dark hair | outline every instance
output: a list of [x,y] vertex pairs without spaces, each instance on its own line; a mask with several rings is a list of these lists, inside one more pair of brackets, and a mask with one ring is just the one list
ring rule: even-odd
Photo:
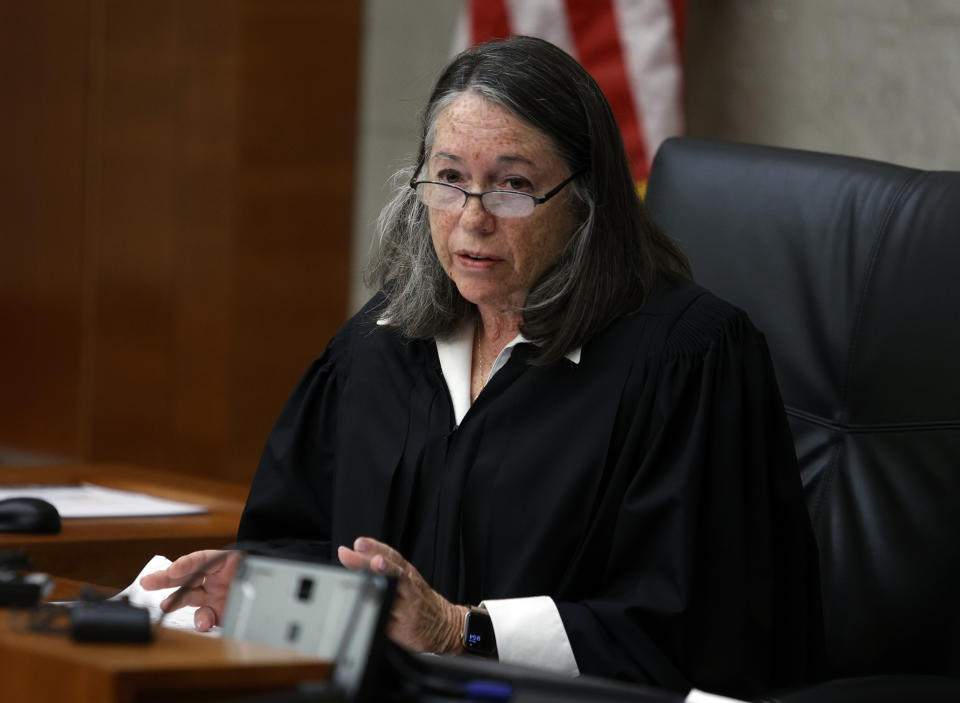
[[660,278],[689,278],[689,262],[678,246],[653,223],[635,189],[617,122],[597,83],[572,57],[550,43],[533,37],[520,36],[474,46],[456,57],[440,77],[422,114],[420,147],[415,165],[396,174],[396,194],[378,218],[379,246],[368,271],[370,280],[386,293],[387,302],[382,314],[390,326],[413,338],[431,338],[452,333],[465,317],[475,314],[474,306],[463,299],[440,265],[432,246],[426,210],[406,184],[425,162],[432,146],[434,127],[439,114],[463,93],[472,91],[499,105],[548,136],[571,173],[583,171],[571,184],[575,206],[583,217],[557,263],[534,284],[522,309],[521,332],[539,347],[533,363],[550,363],[583,344],[613,320],[641,307]]

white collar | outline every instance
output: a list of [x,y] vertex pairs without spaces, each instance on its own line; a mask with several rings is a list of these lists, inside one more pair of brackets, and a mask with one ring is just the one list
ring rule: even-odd
[[[441,367],[452,401],[457,425],[459,425],[471,406],[470,390],[472,370],[472,357],[476,324],[468,318],[451,337],[435,339]],[[508,362],[514,348],[519,344],[529,342],[524,336],[519,334],[504,347],[491,367],[487,381]],[[565,357],[575,364],[579,364],[581,357],[581,347],[565,353]]]

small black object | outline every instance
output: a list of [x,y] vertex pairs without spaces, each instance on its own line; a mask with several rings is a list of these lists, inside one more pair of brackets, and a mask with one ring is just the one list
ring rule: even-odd
[[150,641],[152,635],[148,609],[132,606],[124,601],[101,601],[99,602],[78,602],[70,611],[70,635],[73,640],[92,642],[116,642],[133,643]]
[[24,549],[13,549],[0,552],[0,606],[7,607],[36,607],[52,587],[52,581],[48,575],[40,573],[30,573],[33,569],[33,565]]
[[490,616],[485,608],[471,607],[467,615],[463,636],[463,645],[466,652],[486,656],[493,656],[497,654],[497,650],[493,625]]
[[29,572],[34,570],[34,566],[27,553],[24,549],[19,548],[5,550],[0,553],[0,572],[6,571],[17,572]]
[[39,498],[25,497],[17,497],[0,500],[0,532],[55,533],[61,531],[61,518],[56,508],[48,502]]
[[22,575],[5,571],[0,571],[0,606],[7,607],[36,607],[49,590],[51,586],[51,579],[45,574],[32,574]]

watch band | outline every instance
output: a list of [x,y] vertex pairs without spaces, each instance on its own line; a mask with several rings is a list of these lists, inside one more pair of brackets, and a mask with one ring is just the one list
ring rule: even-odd
[[466,616],[463,635],[463,642],[464,650],[469,653],[484,656],[496,656],[497,652],[496,641],[492,621],[485,607],[471,606]]

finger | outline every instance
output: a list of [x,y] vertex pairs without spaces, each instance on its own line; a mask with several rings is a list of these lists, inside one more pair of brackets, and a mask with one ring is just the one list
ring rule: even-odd
[[385,575],[402,576],[404,570],[402,566],[393,563],[383,555],[366,556],[341,545],[338,549],[338,557],[342,564],[349,569],[356,571],[368,571]]
[[182,582],[186,580],[201,569],[207,570],[212,572],[218,568],[210,563],[217,557],[223,554],[222,550],[201,550],[180,557],[173,562],[167,569],[168,576],[174,579],[178,579]]
[[[166,570],[155,572],[144,577],[140,582],[141,586],[146,590],[154,590],[180,586],[186,582],[201,568],[222,552],[218,550],[203,550],[180,557],[169,565]],[[210,567],[213,572],[222,566],[218,564],[216,567]]]
[[226,602],[226,591],[217,593],[211,593],[205,589],[198,587],[196,588],[183,589],[169,596],[160,604],[160,608],[166,612],[169,610],[175,610],[185,607],[218,606]]
[[369,571],[395,576],[400,579],[409,573],[417,572],[415,568],[403,557],[401,553],[384,543],[369,537],[360,537],[355,540],[354,546],[356,551],[366,555],[370,558]]
[[405,574],[405,570],[403,565],[396,564],[383,555],[377,555],[369,559],[368,570],[374,573],[391,576],[401,579]]
[[243,553],[236,551],[222,551],[210,550],[217,554],[223,554],[221,558],[208,566],[205,570],[208,576],[218,576],[220,581],[231,581],[241,560],[243,559]]
[[171,610],[175,610],[183,607],[204,605],[210,598],[208,594],[201,588],[192,588],[177,591],[166,598],[161,602],[160,607],[164,612]]
[[406,559],[397,551],[387,544],[371,538],[362,536],[356,539],[354,543],[354,550],[361,553],[371,556],[378,555],[382,555],[388,559],[392,564],[401,564],[406,563]]
[[194,621],[195,627],[198,631],[203,632],[210,630],[213,626],[217,624],[217,617],[216,612],[211,606],[200,606],[194,614]]
[[225,558],[224,562],[215,564],[211,569],[200,575],[196,583],[189,582],[192,586],[203,589],[213,595],[223,595],[229,590],[242,557],[239,553],[237,556],[231,555]]
[[338,558],[345,567],[352,570],[369,570],[370,557],[359,553],[344,546],[338,547]]
[[170,578],[166,570],[151,573],[145,576],[140,580],[140,584],[144,589],[149,591],[173,587],[177,586],[179,582]]
[[379,555],[371,558],[369,568],[372,571],[377,573],[393,575],[400,577],[403,573],[403,569],[398,565],[391,563],[384,555]]

